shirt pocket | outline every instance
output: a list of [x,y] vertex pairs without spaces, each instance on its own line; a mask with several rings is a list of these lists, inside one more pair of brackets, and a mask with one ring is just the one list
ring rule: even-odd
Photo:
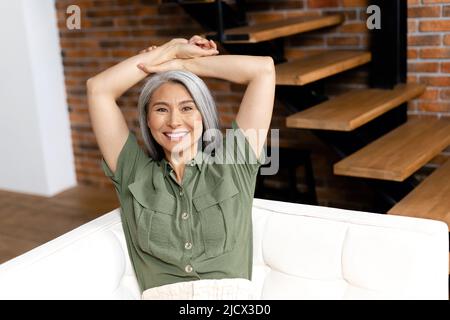
[[238,207],[239,203],[238,196],[239,192],[234,182],[230,180],[221,179],[212,190],[205,194],[193,198],[193,203],[199,217],[201,226],[201,234],[205,249],[205,255],[208,257],[215,257],[230,251],[234,249],[237,237],[236,232],[236,223],[238,223],[239,213]]
[[136,214],[136,223],[137,241],[140,248],[144,251],[160,259],[168,262],[173,261],[175,254],[174,223],[176,211],[176,198],[165,192],[159,192],[151,191],[147,193],[139,192],[134,192],[130,187],[135,203],[134,207],[141,207]]

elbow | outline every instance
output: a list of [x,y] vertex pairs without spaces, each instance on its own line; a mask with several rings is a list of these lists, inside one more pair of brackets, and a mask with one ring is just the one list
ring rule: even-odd
[[269,73],[275,73],[275,64],[273,58],[270,56],[264,56],[264,70],[268,72]]
[[94,90],[95,82],[93,78],[89,78],[88,80],[87,78],[86,85],[86,91],[88,94],[93,92]]
[[103,90],[101,88],[98,79],[95,79],[95,77],[93,78],[89,78],[86,82],[86,91],[88,95],[99,94],[97,93],[102,93]]
[[258,70],[256,74],[259,76],[262,75],[267,75],[274,74],[275,72],[275,64],[272,58],[273,57],[267,56],[262,56],[260,62],[258,65]]

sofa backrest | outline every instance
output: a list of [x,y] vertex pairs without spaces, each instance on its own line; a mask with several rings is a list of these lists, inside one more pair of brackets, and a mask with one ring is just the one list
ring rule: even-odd
[[254,257],[253,280],[259,287],[262,299],[448,299],[448,228],[446,224],[438,221],[346,210],[316,206],[301,205],[283,202],[255,199],[253,208],[254,238]]
[[[255,199],[253,213],[254,235],[254,257],[253,282],[260,291],[262,299],[354,299],[391,298],[446,299],[448,291],[448,230],[445,224],[437,221],[384,215],[264,200]],[[107,214],[0,266],[0,299],[86,299],[139,299],[141,294],[128,256],[118,209]]]

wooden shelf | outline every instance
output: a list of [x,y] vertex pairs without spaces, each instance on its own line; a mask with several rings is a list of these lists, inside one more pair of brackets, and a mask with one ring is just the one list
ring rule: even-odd
[[392,208],[387,212],[390,214],[408,216],[445,221],[449,227],[450,225],[450,161],[448,161],[443,165],[437,169],[428,177],[422,182],[410,193]]
[[415,118],[365,147],[334,165],[334,174],[339,175],[397,181],[403,181],[445,148],[450,144],[450,121],[441,119],[427,118]]
[[291,128],[316,129],[344,131],[351,131],[367,123],[375,118],[396,107],[420,95],[424,92],[426,86],[419,84],[400,84],[392,90],[376,89],[354,90],[313,107],[306,110],[287,117],[286,125]]
[[304,85],[336,74],[370,62],[371,58],[370,52],[358,51],[329,51],[289,62],[276,65],[276,85]]
[[[248,26],[228,29],[223,32],[226,38],[225,43],[256,43],[260,42],[288,36],[300,33],[340,24],[344,21],[344,16],[339,14],[332,15],[329,15],[317,17],[297,17]],[[216,34],[214,33],[208,33],[203,35],[206,37]]]

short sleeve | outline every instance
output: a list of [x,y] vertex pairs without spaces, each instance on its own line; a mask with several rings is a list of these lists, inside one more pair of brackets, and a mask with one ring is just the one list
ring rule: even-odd
[[[228,148],[227,153],[233,152],[235,157],[236,163],[237,164],[245,165],[250,171],[256,171],[262,165],[266,162],[266,157],[264,148],[262,149],[259,157],[257,157],[247,138],[237,124],[237,122],[233,119],[231,132],[227,131],[225,138],[226,140],[232,138],[232,144],[228,143],[229,146],[233,145],[233,148]],[[224,143],[225,147],[227,146],[227,142]]]
[[264,147],[261,151],[259,158],[256,155],[246,137],[238,126],[236,121],[232,121],[232,129],[225,129],[225,135],[223,139],[222,147],[225,149],[220,153],[225,156],[224,163],[227,165],[231,165],[235,174],[235,178],[241,190],[246,197],[253,197],[254,188],[259,167],[266,162],[266,157]]
[[151,159],[139,145],[135,136],[130,130],[128,137],[118,157],[115,173],[111,170],[104,159],[102,157],[102,168],[106,176],[111,179],[116,189],[119,193],[123,190],[123,186],[127,186],[135,181],[136,172],[147,164]]

